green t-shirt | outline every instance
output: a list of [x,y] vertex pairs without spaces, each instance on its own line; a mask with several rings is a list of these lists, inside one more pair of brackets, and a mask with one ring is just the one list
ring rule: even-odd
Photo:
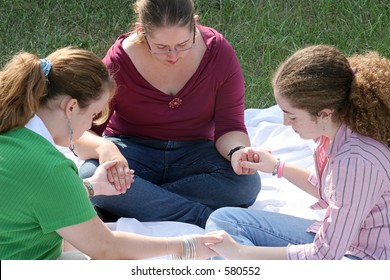
[[26,128],[19,128],[0,135],[0,259],[56,259],[61,255],[62,247],[62,238],[56,233],[58,229],[87,221],[96,216],[96,213],[83,186],[82,181],[78,174],[76,165],[62,154],[51,143],[41,136]]

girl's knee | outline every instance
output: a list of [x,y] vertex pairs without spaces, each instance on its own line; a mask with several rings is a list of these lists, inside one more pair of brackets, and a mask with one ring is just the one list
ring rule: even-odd
[[221,229],[225,228],[224,224],[228,223],[232,220],[234,219],[234,214],[237,210],[241,209],[242,211],[242,208],[230,207],[224,207],[216,210],[210,215],[206,224],[206,230],[207,228],[215,230]]
[[88,178],[92,176],[96,170],[99,165],[99,162],[96,160],[87,160],[80,166],[79,171],[79,176],[82,178]]

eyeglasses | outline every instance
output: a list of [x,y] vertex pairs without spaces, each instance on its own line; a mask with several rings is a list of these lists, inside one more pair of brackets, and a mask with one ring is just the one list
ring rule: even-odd
[[144,37],[150,52],[153,55],[164,55],[175,52],[181,52],[189,50],[193,48],[195,43],[195,42],[196,29],[194,25],[193,39],[192,44],[188,45],[188,42],[176,45],[173,50],[168,47],[164,47],[157,51],[152,50],[149,43],[147,37],[147,35],[144,31]]

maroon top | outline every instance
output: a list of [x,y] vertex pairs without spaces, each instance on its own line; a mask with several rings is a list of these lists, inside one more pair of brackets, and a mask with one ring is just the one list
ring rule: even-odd
[[99,134],[131,136],[148,139],[173,140],[188,140],[205,139],[216,140],[225,133],[232,131],[238,131],[247,132],[244,122],[244,80],[238,60],[232,47],[216,30],[203,26],[198,26],[207,47],[206,51],[197,70],[182,89],[174,96],[167,95],[155,88],[141,76],[120,44],[130,33],[121,35],[107,53],[103,60],[114,76],[118,86],[116,94],[110,105],[111,115],[108,122],[101,126],[92,129]]

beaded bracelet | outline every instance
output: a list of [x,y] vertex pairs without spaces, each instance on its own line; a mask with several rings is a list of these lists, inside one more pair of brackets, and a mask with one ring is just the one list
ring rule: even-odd
[[84,185],[88,192],[89,198],[93,197],[94,195],[94,189],[92,185],[88,180],[84,179],[83,181],[83,185]]
[[272,176],[274,176],[278,173],[278,169],[280,164],[280,158],[278,158],[277,157],[276,162],[274,166],[273,173],[272,171]]
[[277,175],[277,178],[281,178],[283,175],[283,171],[285,162],[279,158],[277,158],[272,174],[273,176]]

